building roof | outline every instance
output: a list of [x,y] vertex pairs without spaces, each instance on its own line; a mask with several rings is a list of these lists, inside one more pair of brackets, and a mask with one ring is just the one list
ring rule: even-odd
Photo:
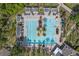
[[64,56],[62,54],[62,50],[61,50],[59,45],[57,43],[54,48],[53,48],[51,52],[55,55],[58,56]]
[[61,55],[62,53],[62,51],[57,47],[53,53],[56,55],[60,53]]
[[61,46],[60,47],[57,43],[56,46],[53,48],[52,53],[57,56],[66,56],[70,55],[74,56],[78,56],[79,54],[73,49],[65,43]]
[[57,56],[63,56],[63,53],[62,55],[59,51],[56,55]]
[[76,56],[79,56],[79,53],[76,53]]
[[69,46],[66,44],[64,44],[64,46],[62,50],[62,54],[66,56],[76,53],[74,49],[73,49]]

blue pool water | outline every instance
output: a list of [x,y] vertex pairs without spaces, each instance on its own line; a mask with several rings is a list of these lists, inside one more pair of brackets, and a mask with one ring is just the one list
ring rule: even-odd
[[[55,44],[56,37],[55,39],[56,32],[56,28],[58,24],[58,23],[55,19],[54,17],[48,17],[44,19],[44,24],[46,27],[46,32],[45,30],[46,36],[39,36],[37,35],[38,31],[37,30],[38,24],[38,20],[36,19],[29,19],[26,23],[25,21],[26,26],[25,24],[26,29],[25,30],[27,29],[27,34],[26,32],[27,35],[24,41],[25,43],[32,44]],[[38,17],[38,19],[39,19],[39,18]]]

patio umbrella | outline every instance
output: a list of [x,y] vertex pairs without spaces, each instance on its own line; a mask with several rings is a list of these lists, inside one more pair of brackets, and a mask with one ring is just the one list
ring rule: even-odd
[[36,44],[36,40],[34,40],[34,44]]
[[51,45],[55,43],[53,37],[51,40]]
[[45,39],[43,42],[43,45],[45,45]]
[[42,41],[38,40],[38,44],[41,44],[41,42]]
[[47,22],[47,18],[45,16],[44,21],[45,22]]
[[46,27],[47,25],[45,22],[44,26]]
[[51,39],[47,38],[46,37],[46,41],[49,41]]
[[49,38],[46,38],[46,44],[48,44],[50,40]]
[[27,44],[31,45],[29,44],[31,44],[31,40],[28,38],[27,40]]

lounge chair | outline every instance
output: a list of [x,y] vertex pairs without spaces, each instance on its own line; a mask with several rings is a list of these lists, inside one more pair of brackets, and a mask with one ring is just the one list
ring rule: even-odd
[[24,15],[30,15],[30,13],[24,13]]
[[51,39],[47,38],[46,37],[46,41],[49,41]]
[[56,28],[56,34],[59,34],[59,30],[60,29]]
[[47,22],[47,18],[45,16],[44,21],[45,22]]

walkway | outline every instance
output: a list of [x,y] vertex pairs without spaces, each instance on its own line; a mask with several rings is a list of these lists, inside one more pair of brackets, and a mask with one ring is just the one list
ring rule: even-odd
[[60,3],[58,4],[70,13],[72,12],[72,9],[71,9],[62,3]]

